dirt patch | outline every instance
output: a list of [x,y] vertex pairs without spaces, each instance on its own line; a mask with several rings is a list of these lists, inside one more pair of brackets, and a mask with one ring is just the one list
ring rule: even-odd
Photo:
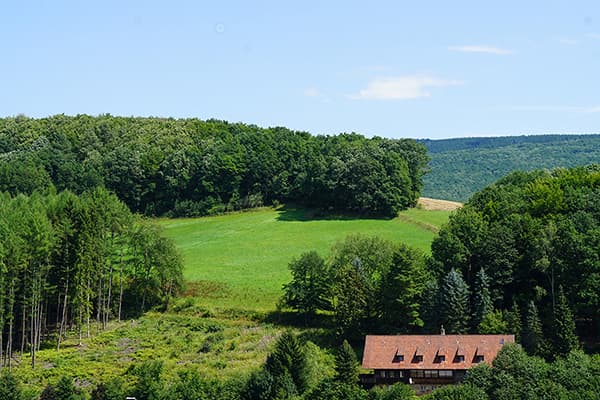
[[222,298],[231,293],[226,283],[219,282],[213,281],[205,281],[195,281],[186,283],[186,290],[183,294],[183,297],[193,297],[216,298]]
[[452,211],[462,207],[463,205],[462,203],[458,202],[444,200],[432,199],[431,198],[421,197],[418,201],[418,207],[425,210],[434,211]]

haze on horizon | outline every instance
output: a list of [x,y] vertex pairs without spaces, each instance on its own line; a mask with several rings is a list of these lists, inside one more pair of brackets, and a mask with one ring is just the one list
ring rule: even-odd
[[24,115],[35,117],[64,113],[213,118],[269,126],[279,125],[316,134],[331,134],[354,131],[370,136],[432,138],[600,132],[600,80],[600,3],[593,1],[509,1],[493,4],[472,1],[440,2],[330,2],[305,1],[294,5],[271,1],[246,2],[138,1],[119,2],[112,0],[90,4],[74,1],[26,1],[4,5],[0,18],[2,61],[0,65],[0,116]]

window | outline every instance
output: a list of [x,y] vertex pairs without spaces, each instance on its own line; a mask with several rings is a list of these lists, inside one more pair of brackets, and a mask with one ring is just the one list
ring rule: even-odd
[[414,358],[413,362],[415,362],[420,363],[418,362],[423,362],[423,355],[415,355]]
[[475,358],[475,363],[480,363],[484,361],[484,355],[476,355]]
[[442,378],[452,378],[453,376],[453,372],[450,370],[440,370],[439,373],[439,377]]
[[437,363],[444,362],[445,360],[445,355],[437,355],[435,359],[436,364]]
[[464,362],[465,358],[464,359],[464,355],[456,355],[455,358],[455,362]]
[[394,362],[395,363],[404,361],[404,356],[399,354],[395,354],[392,362]]
[[422,370],[411,370],[411,377],[420,378],[424,377],[424,371]]
[[424,373],[424,377],[427,378],[437,378],[438,376],[438,371],[436,370],[425,370]]

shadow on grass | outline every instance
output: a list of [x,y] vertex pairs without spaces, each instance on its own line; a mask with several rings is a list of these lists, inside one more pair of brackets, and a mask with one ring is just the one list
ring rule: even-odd
[[388,220],[392,218],[373,215],[345,212],[330,210],[326,210],[311,208],[307,208],[291,204],[288,204],[278,209],[279,214],[277,218],[278,221],[291,221],[302,222],[320,220],[342,221],[365,220]]
[[282,327],[289,328],[297,328],[302,330],[299,336],[301,340],[306,341],[310,340],[321,347],[330,347],[336,344],[338,339],[335,333],[335,327],[332,315],[320,313],[315,315],[309,315],[299,314],[295,312],[277,310],[265,314],[261,322],[268,323]]

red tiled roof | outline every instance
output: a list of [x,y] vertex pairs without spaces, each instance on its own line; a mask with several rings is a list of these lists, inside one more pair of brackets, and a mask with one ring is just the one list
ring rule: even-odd
[[[514,335],[406,335],[386,336],[366,335],[362,367],[366,369],[468,369],[477,364],[474,355],[483,356],[486,363],[491,363],[504,343],[511,343],[515,341]],[[423,356],[422,362],[417,361],[414,354]],[[394,355],[403,355],[402,361]],[[442,362],[438,356],[446,356]],[[465,356],[461,362],[457,356]]]

